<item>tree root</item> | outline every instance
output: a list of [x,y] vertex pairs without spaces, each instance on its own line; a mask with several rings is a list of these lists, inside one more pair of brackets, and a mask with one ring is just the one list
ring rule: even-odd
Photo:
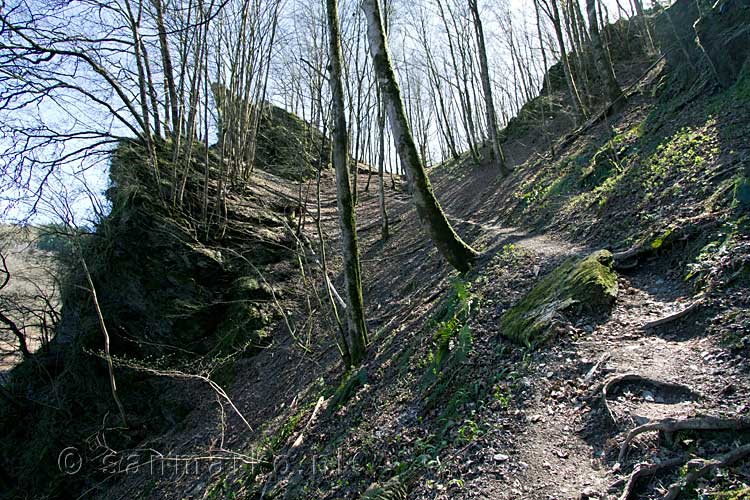
[[643,382],[647,384],[675,391],[688,393],[696,397],[701,397],[698,393],[688,386],[672,382],[653,379],[648,377],[633,373],[625,373],[627,374],[616,375],[606,380],[602,385],[601,391],[603,404],[608,414],[615,425],[618,423],[616,418],[609,406],[608,401],[608,395],[613,387],[625,382]]
[[750,429],[750,417],[723,418],[717,417],[704,417],[700,418],[693,418],[679,419],[669,418],[654,422],[651,422],[635,428],[629,432],[621,446],[617,462],[622,463],[627,453],[629,447],[634,438],[643,433],[651,431],[659,431],[667,433],[672,433],[684,430],[743,430]]
[[657,320],[645,323],[641,328],[644,330],[651,330],[677,320],[686,316],[703,305],[704,299],[696,299],[688,306],[682,310]]
[[640,259],[651,255],[661,250],[671,248],[677,241],[687,241],[696,237],[719,223],[718,217],[714,213],[711,220],[705,221],[705,216],[680,222],[683,225],[673,225],[664,230],[653,232],[625,251],[613,253],[614,267],[617,270],[631,269],[637,266]]
[[[686,462],[687,458],[683,456],[657,463],[641,463],[636,466],[628,479],[623,492],[618,500],[629,500],[633,494],[638,481],[642,478],[646,477],[653,476],[666,469],[679,466]],[[620,480],[612,485],[611,488],[618,486],[625,480]]]
[[717,468],[726,467],[750,455],[750,444],[746,444],[714,459],[696,459],[692,460],[687,463],[687,475],[668,487],[668,491],[662,498],[662,500],[673,500],[678,497],[683,488],[708,474]]

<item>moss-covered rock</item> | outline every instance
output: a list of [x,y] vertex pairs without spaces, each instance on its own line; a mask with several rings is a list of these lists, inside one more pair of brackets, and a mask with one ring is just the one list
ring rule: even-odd
[[595,313],[607,310],[618,296],[617,273],[612,269],[613,259],[611,252],[602,250],[583,258],[571,258],[538,283],[529,293],[501,318],[501,331],[504,336],[522,345],[536,346],[548,340],[550,327],[566,312],[573,310]]

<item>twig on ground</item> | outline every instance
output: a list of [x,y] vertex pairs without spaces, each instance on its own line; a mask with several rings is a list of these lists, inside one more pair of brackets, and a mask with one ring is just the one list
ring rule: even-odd
[[302,445],[304,438],[305,433],[314,423],[326,399],[322,396],[318,400],[316,406],[315,406],[310,418],[304,428],[301,430],[299,435],[292,445],[290,449],[295,449]]
[[591,381],[601,365],[607,362],[612,355],[609,353],[604,353],[599,359],[595,365],[589,370],[583,380],[584,383],[587,384]]

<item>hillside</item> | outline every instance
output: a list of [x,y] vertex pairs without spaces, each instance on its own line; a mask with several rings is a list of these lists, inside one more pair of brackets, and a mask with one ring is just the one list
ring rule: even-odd
[[[750,499],[750,146],[750,46],[747,42],[750,10],[743,2],[696,25],[702,45],[696,44],[692,26],[699,17],[694,2],[685,0],[652,21],[663,58],[624,49],[612,56],[628,100],[576,127],[570,122],[565,90],[559,79],[528,104],[504,131],[504,146],[513,174],[501,179],[494,164],[474,164],[467,154],[430,170],[435,191],[456,230],[482,254],[474,270],[461,276],[451,268],[421,231],[405,180],[396,176],[395,188],[386,190],[392,237],[380,239],[378,192],[360,172],[357,219],[370,350],[363,367],[344,373],[326,295],[328,275],[335,290],[343,288],[334,174],[324,169],[316,183],[317,155],[286,154],[309,125],[285,113],[283,118],[294,125],[279,133],[264,125],[265,151],[284,143],[285,154],[270,153],[245,185],[233,187],[207,220],[201,212],[201,163],[192,169],[183,206],[161,205],[138,141],[122,141],[112,159],[111,215],[81,242],[111,339],[118,390],[129,424],[122,425],[110,391],[99,323],[81,265],[74,265],[63,293],[62,320],[51,348],[16,367],[1,394],[0,488],[13,498],[95,498],[524,499],[665,498],[672,484],[685,498]],[[211,171],[223,168],[215,150],[201,149]],[[168,144],[160,144],[160,165],[169,173]],[[320,262],[323,248],[328,254],[326,277]],[[212,201],[220,188],[210,185]]]
[[0,253],[3,265],[1,269],[3,285],[0,289],[0,311],[2,315],[0,339],[0,381],[6,373],[22,359],[22,350],[16,330],[21,333],[27,351],[33,352],[49,342],[59,311],[59,284],[56,279],[58,267],[55,257],[55,249],[43,243],[48,242],[40,228],[3,225],[0,229]]

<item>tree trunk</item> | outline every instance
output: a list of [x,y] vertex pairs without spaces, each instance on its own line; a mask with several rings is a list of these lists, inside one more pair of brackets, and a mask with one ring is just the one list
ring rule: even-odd
[[357,242],[355,213],[352,196],[348,164],[348,136],[345,116],[344,93],[342,78],[342,63],[339,22],[337,0],[326,0],[330,43],[330,83],[333,102],[333,162],[336,173],[337,197],[348,303],[346,312],[348,341],[352,365],[359,365],[366,355],[367,334],[364,313],[359,254]]
[[604,82],[607,90],[607,95],[610,102],[613,103],[619,100],[622,95],[622,91],[616,79],[612,65],[606,54],[600,34],[596,10],[596,0],[586,0],[587,16],[588,17],[591,42],[594,58],[598,73]]
[[389,224],[385,201],[384,182],[385,146],[385,111],[382,97],[382,93],[379,88],[377,91],[378,97],[378,124],[379,140],[378,163],[378,179],[379,201],[379,207],[381,218],[381,232],[382,240],[385,241],[389,238],[390,234]]
[[484,35],[482,24],[478,11],[477,0],[469,0],[469,7],[473,16],[478,46],[481,78],[485,101],[486,117],[489,137],[493,154],[493,158],[497,163],[500,172],[503,177],[507,176],[510,172],[506,164],[504,154],[500,143],[498,126],[492,94],[492,89],[489,72]]
[[[167,38],[167,31],[165,27],[163,13],[163,6],[161,0],[152,0],[157,13],[157,29],[162,58],[163,69],[165,85],[168,91],[169,106],[167,108],[170,112],[172,123],[172,128],[171,132],[174,137],[177,137],[180,127],[180,114],[178,108],[179,104],[174,80],[174,76],[171,56]],[[175,150],[178,145],[175,144]]]
[[576,115],[576,123],[580,122],[587,117],[587,113],[580,96],[573,74],[569,57],[567,53],[566,45],[562,28],[560,12],[557,0],[549,0],[549,4],[544,0],[534,0],[544,2],[539,6],[542,6],[553,25],[560,50],[564,73],[570,96]]
[[368,36],[374,69],[381,90],[399,155],[412,191],[412,195],[420,220],[440,252],[458,271],[465,272],[471,268],[477,256],[476,252],[470,247],[455,233],[433,193],[431,184],[425,170],[409,127],[400,91],[392,65],[382,21],[378,0],[363,0],[361,6],[368,20]]
[[645,14],[642,0],[632,0],[635,10],[641,24],[641,28],[646,41],[644,45],[646,46],[648,50],[653,52],[655,50],[655,46],[654,41],[649,22]]

